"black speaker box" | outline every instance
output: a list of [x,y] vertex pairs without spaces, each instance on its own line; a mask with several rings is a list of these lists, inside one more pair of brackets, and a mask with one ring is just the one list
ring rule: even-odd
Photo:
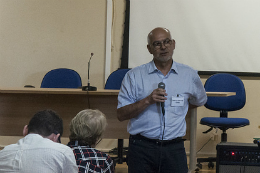
[[260,149],[257,144],[251,143],[237,143],[223,142],[219,144],[218,144],[216,148],[217,150],[216,171],[216,173],[260,173]]

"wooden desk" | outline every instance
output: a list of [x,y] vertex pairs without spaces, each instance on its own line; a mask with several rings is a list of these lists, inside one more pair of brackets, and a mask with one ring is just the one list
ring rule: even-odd
[[[104,138],[113,139],[128,139],[129,135],[126,129],[128,121],[120,122],[117,120],[116,113],[118,90],[113,90],[83,91],[80,89],[54,89],[38,88],[6,89],[2,88],[0,91],[0,136],[22,136],[22,128],[28,123],[31,118],[37,111],[45,109],[53,109],[63,118],[64,126],[64,132],[63,136],[68,137],[69,133],[69,124],[72,118],[80,111],[87,108],[98,109],[106,115],[108,123],[108,127],[104,134]],[[196,140],[197,118],[197,108],[193,109],[190,109],[186,117],[187,125],[187,134],[185,138],[190,140],[190,170],[194,170],[196,167]],[[235,95],[235,93],[224,93],[208,92],[208,96],[224,96]]]
[[236,95],[236,92],[206,92],[208,97],[225,97],[229,96]]
[[64,132],[63,136],[68,138],[69,134],[69,124],[72,118],[81,110],[89,108],[94,109],[98,109],[104,113],[105,113],[108,122],[108,126],[104,134],[104,138],[115,139],[128,139],[129,135],[126,129],[127,125],[127,121],[123,122],[118,122],[116,115],[117,98],[118,94],[118,90],[111,90],[85,91],[81,91],[81,89],[67,89],[25,88],[20,89],[0,89],[0,135],[5,136],[22,136],[22,130],[24,125],[28,124],[30,119],[37,111],[45,109],[53,109],[62,117],[64,125]]

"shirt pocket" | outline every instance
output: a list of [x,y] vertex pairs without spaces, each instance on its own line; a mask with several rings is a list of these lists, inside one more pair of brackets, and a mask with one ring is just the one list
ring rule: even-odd
[[179,94],[178,93],[179,97],[183,97],[184,98],[184,102],[183,106],[170,106],[172,107],[172,111],[174,115],[182,116],[183,115],[185,116],[187,114],[188,108],[188,104],[189,94]]

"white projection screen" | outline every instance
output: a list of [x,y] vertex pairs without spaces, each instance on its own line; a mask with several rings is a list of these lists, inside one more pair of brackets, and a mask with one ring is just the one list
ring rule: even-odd
[[186,64],[199,71],[232,72],[253,73],[260,74],[260,0],[131,0],[130,5],[129,47],[129,69],[148,62],[152,60],[152,55],[148,52],[146,47],[147,43],[147,35],[154,27],[164,27],[169,29],[176,42],[176,48],[173,57],[175,61]]

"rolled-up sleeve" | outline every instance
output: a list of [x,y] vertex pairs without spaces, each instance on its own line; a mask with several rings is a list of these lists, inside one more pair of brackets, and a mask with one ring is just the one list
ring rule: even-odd
[[135,81],[133,79],[131,71],[129,71],[125,76],[122,82],[120,90],[118,96],[118,104],[117,108],[119,108],[136,102],[134,90]]
[[193,90],[192,94],[193,93],[190,99],[189,98],[189,103],[193,105],[200,106],[204,105],[207,101],[207,97],[205,89],[203,85],[199,76],[197,74],[194,78],[193,83]]

